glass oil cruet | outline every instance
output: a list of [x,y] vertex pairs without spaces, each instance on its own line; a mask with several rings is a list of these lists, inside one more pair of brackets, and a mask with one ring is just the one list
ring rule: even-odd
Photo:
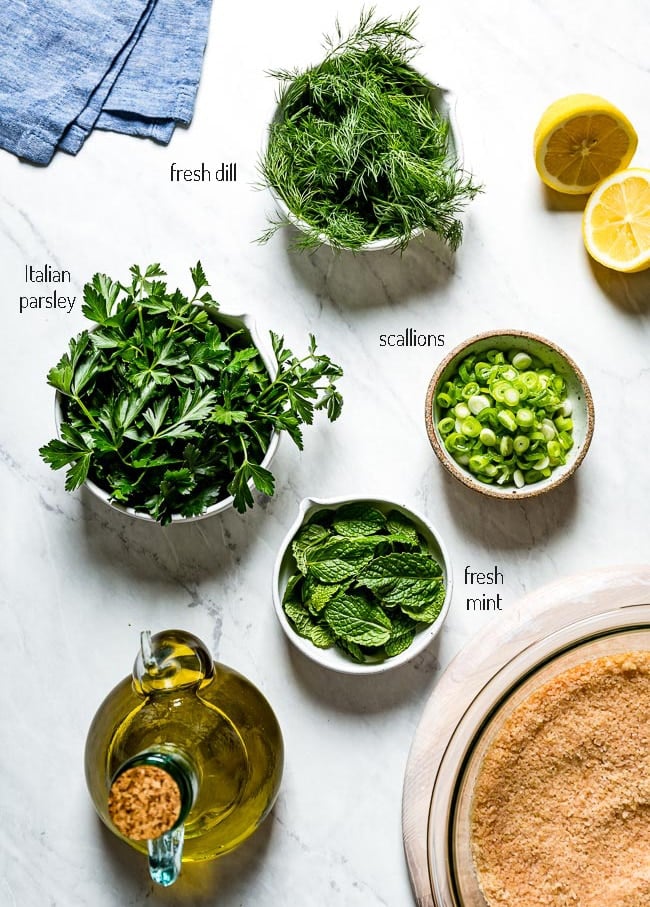
[[141,645],[131,676],[121,681],[105,699],[94,718],[86,742],[85,760],[86,780],[96,811],[107,826],[133,848],[148,853],[150,876],[159,885],[169,886],[178,878],[182,861],[210,860],[236,847],[256,829],[273,805],[279,787],[283,763],[283,742],[278,722],[266,699],[247,679],[231,669],[214,662],[205,644],[190,633],[171,629],[152,636],[148,631],[141,633]]

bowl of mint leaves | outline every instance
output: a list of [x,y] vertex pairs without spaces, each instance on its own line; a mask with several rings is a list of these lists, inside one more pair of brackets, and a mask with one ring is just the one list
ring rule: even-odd
[[450,561],[441,538],[429,521],[405,506],[382,499],[353,498],[305,499],[300,504],[298,517],[284,539],[276,559],[273,583],[273,596],[276,615],[288,639],[308,658],[330,669],[347,674],[368,674],[382,672],[407,662],[421,652],[440,631],[451,601],[452,580]]
[[92,492],[123,514],[163,524],[200,519],[232,507],[242,513],[254,504],[253,490],[272,496],[275,482],[269,466],[282,432],[286,432],[302,450],[302,426],[312,422],[316,410],[324,410],[331,422],[339,416],[343,402],[335,383],[342,374],[341,368],[319,352],[312,334],[306,354],[299,357],[286,347],[283,337],[270,331],[272,354],[265,352],[249,315],[226,315],[209,292],[207,279],[200,262],[190,271],[194,290],[190,295],[168,288],[161,265],[131,268],[131,283],[124,285],[98,273],[85,286],[83,312],[93,325],[70,341],[68,350],[48,373],[47,381],[56,391],[57,436],[40,449],[40,455],[54,469],[67,468],[65,488],[70,492],[85,484]]
[[372,9],[363,12],[355,28],[345,36],[337,22],[335,36],[325,38],[325,55],[319,64],[304,70],[283,70],[270,73],[280,84],[278,103],[260,165],[263,181],[275,197],[277,212],[260,241],[266,241],[283,225],[293,225],[299,232],[294,247],[311,250],[321,245],[353,251],[405,248],[414,237],[431,230],[454,250],[460,245],[464,228],[459,214],[480,189],[460,163],[461,147],[453,115],[454,105],[449,92],[433,84],[410,64],[418,45],[413,34],[417,14],[411,13],[397,20],[381,17]]

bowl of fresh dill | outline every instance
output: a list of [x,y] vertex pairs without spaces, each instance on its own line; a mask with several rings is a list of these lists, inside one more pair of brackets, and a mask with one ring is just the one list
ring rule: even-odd
[[431,230],[454,250],[460,245],[464,228],[459,214],[480,189],[461,164],[461,146],[455,121],[453,95],[434,84],[410,64],[418,47],[412,34],[417,15],[413,12],[396,21],[379,17],[371,10],[363,12],[357,26],[345,37],[337,23],[335,37],[325,37],[326,55],[320,63],[305,70],[271,72],[281,83],[277,106],[260,166],[264,184],[271,190],[276,202],[276,214],[261,239],[266,242],[281,226],[292,225],[299,230],[295,247],[310,250],[322,245],[353,251],[404,249],[413,238]]

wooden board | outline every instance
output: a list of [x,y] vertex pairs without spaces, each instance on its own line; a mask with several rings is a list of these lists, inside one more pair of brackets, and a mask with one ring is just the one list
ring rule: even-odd
[[403,793],[402,823],[404,848],[416,904],[420,907],[452,907],[436,901],[431,884],[428,861],[427,831],[431,797],[434,783],[443,754],[458,723],[472,699],[497,670],[526,646],[544,637],[553,629],[615,608],[650,603],[650,564],[607,568],[562,579],[545,586],[521,599],[511,614],[496,626],[472,639],[450,664],[436,684],[426,705],[412,744],[406,769]]

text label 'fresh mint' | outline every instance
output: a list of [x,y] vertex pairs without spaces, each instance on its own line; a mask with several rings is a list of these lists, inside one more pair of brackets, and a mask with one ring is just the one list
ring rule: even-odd
[[237,162],[223,162],[217,167],[212,169],[202,162],[199,167],[191,168],[186,168],[174,162],[170,166],[170,182],[233,182],[237,181]]
[[[496,566],[486,571],[475,571],[467,564],[464,573],[465,586],[504,585],[504,574]],[[466,602],[466,611],[501,611],[503,602],[501,594],[497,593],[488,595],[484,593],[478,596],[468,596]]]
[[[53,291],[42,293],[28,293],[19,296],[19,313],[23,313],[38,310],[59,310],[69,314],[73,311],[77,296],[61,293],[55,286]],[[55,268],[45,262],[43,265],[25,265],[25,285],[38,285],[38,289],[49,289],[50,284],[71,284],[71,274],[68,270]]]

